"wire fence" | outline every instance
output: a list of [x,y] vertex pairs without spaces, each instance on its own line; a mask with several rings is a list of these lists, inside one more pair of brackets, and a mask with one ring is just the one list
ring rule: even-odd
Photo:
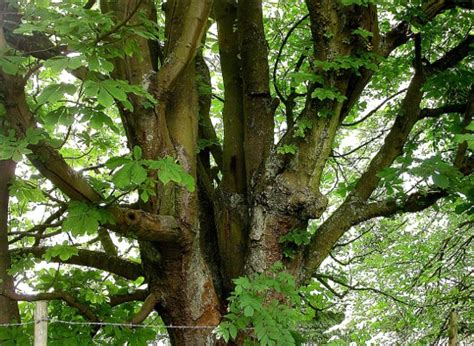
[[[197,326],[175,325],[158,325],[144,324],[122,323],[114,322],[70,321],[63,320],[52,318],[44,318],[33,321],[29,321],[18,323],[0,323],[0,328],[5,327],[5,328],[14,327],[29,326],[46,322],[49,324],[60,324],[78,326],[118,327],[125,328],[149,328],[157,331],[154,340],[149,342],[147,345],[151,346],[160,345],[170,345],[169,341],[170,341],[169,335],[164,330],[176,329],[187,330],[214,330],[218,327],[205,325]],[[207,342],[215,342],[218,337],[217,333],[212,333],[207,336]],[[302,345],[310,346],[317,343],[306,342]],[[255,328],[244,328],[249,331]],[[300,331],[308,331],[304,329]]]
[[[148,346],[157,346],[170,345],[170,339],[167,331],[174,330],[205,330],[210,332],[206,333],[205,345],[213,345],[218,340],[219,336],[217,332],[217,326],[213,325],[199,325],[195,326],[183,325],[175,325],[143,324],[97,321],[71,321],[48,317],[47,309],[41,310],[41,303],[45,308],[47,301],[38,301],[35,309],[34,320],[21,322],[4,323],[0,323],[0,328],[18,327],[34,325],[34,335],[35,345],[46,346],[48,337],[48,325],[60,324],[74,326],[92,326],[100,328],[107,327],[152,329],[156,332],[154,340],[146,342]],[[306,346],[317,345],[310,341],[302,344]],[[299,332],[306,332],[311,330],[304,328],[299,328]],[[255,328],[244,328],[245,331],[253,331]],[[42,338],[42,342],[37,343],[38,338]]]
[[[145,328],[152,329],[157,331],[153,341],[150,341],[146,344],[150,346],[159,345],[170,345],[169,341],[170,341],[169,335],[164,330],[176,329],[187,330],[215,330],[217,326],[200,325],[202,326],[176,325],[159,325],[143,324],[123,323],[113,322],[69,321],[52,318],[43,318],[41,319],[37,319],[33,321],[28,321],[17,323],[0,323],[0,328],[19,327],[25,326],[38,325],[45,322],[50,325],[55,324],[60,324],[76,326],[86,326],[109,327],[132,328]],[[211,342],[216,341],[218,337],[216,333],[210,333],[207,337],[207,342]]]
[[217,326],[196,326],[174,325],[158,325],[125,323],[107,322],[90,322],[72,321],[68,321],[56,319],[41,319],[34,321],[30,321],[19,323],[8,323],[0,324],[0,327],[9,327],[18,326],[29,325],[41,322],[47,322],[50,324],[58,323],[56,324],[79,325],[106,326],[110,326],[130,328],[141,328],[164,329],[215,329]]

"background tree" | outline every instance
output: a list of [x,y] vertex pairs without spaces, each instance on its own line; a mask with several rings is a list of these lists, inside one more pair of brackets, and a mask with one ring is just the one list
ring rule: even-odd
[[[368,299],[388,299],[406,307],[404,325],[390,326],[393,315],[381,304],[370,311],[385,313],[365,334],[352,332],[351,336],[364,341],[378,332],[403,333],[421,323],[416,308],[439,322],[411,335],[410,340],[435,340],[445,336],[447,311],[463,312],[470,287],[466,275],[472,208],[473,127],[472,44],[471,1],[408,1],[374,2],[367,0],[262,2],[257,0],[89,1],[1,1],[0,26],[1,164],[7,174],[1,174],[1,306],[7,320],[19,320],[17,301],[52,300],[50,315],[69,321],[154,322],[151,312],[156,311],[166,326],[218,326],[225,340],[296,343],[299,336],[291,332],[306,320],[314,335],[323,340],[323,330],[341,321],[344,309],[334,300],[345,297],[347,289],[362,293],[350,299],[357,313]],[[75,342],[135,340],[139,345],[155,335],[151,330],[55,326],[51,330],[52,340]],[[173,345],[197,345],[211,341],[212,328],[168,328]],[[431,207],[437,208],[437,219],[427,211],[410,222],[398,222]],[[430,217],[437,227],[430,233],[420,231]],[[27,320],[32,316],[28,305],[21,305],[21,316]],[[388,287],[374,287],[374,278],[386,279]],[[21,293],[29,285],[36,294]],[[446,298],[451,303],[439,313]],[[38,259],[49,264],[38,267]]]

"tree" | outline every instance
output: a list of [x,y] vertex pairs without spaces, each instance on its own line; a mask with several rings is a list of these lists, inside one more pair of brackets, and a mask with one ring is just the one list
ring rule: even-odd
[[[319,282],[332,289],[320,267],[343,238],[369,224],[382,225],[384,220],[422,211],[446,200],[469,222],[473,199],[472,152],[473,79],[467,57],[472,55],[472,2],[447,0],[376,2],[368,0],[262,2],[257,0],[87,1],[1,1],[0,33],[2,166],[13,167],[18,162],[15,181],[10,180],[13,171],[1,176],[1,311],[8,311],[7,320],[19,320],[17,301],[53,300],[52,313],[76,320],[142,322],[155,310],[167,326],[217,326],[229,310],[220,332],[226,337],[241,343],[246,336],[263,342],[295,342],[295,336],[277,328],[296,304],[311,305],[311,301],[300,302],[296,287]],[[168,328],[173,345],[199,345],[210,339],[211,328]],[[34,266],[34,258],[59,265],[56,269],[36,269],[36,277],[23,277],[38,293],[30,296],[13,289],[14,275]],[[141,342],[151,335],[127,328],[120,336],[109,330],[88,328],[83,337],[122,340],[135,333]],[[11,202],[7,228],[8,183]],[[443,216],[455,212],[453,207],[445,206]],[[382,102],[371,112],[375,99]],[[339,280],[347,288],[358,288]]]

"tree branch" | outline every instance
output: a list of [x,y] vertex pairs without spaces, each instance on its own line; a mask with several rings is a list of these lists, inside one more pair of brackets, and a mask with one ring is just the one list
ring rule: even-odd
[[[212,155],[220,171],[223,171],[223,152],[210,117],[210,113],[212,94],[210,93],[204,93],[199,95],[199,136],[209,141],[209,143],[206,148]],[[201,52],[196,57],[196,70],[200,83],[204,84],[206,88],[212,90],[211,79],[209,68]]]
[[445,105],[437,108],[425,108],[421,110],[420,115],[420,119],[429,118],[435,118],[448,113],[463,113],[465,112],[467,108],[467,104],[453,104],[449,105]]
[[323,274],[319,274],[315,277],[320,278],[328,279],[350,290],[359,291],[368,291],[382,295],[389,298],[394,301],[400,303],[404,305],[413,305],[410,303],[408,303],[396,297],[381,290],[370,287],[363,287],[350,285],[338,279],[328,275]]
[[328,282],[324,280],[321,276],[316,276],[316,280],[318,281],[327,289],[333,294],[340,299],[344,298],[345,294],[342,294],[338,292],[328,284]]
[[128,23],[131,19],[136,13],[140,7],[143,1],[144,0],[139,0],[135,6],[122,21],[114,26],[111,30],[106,32],[102,34],[98,37],[97,38],[93,45],[95,46],[96,45],[100,42],[104,40],[111,35],[115,33],[121,28]]
[[170,90],[174,84],[177,78],[187,65],[191,62],[195,55],[203,34],[206,28],[207,20],[210,12],[212,0],[191,0],[183,26],[182,32],[172,52],[167,56],[163,65],[160,69],[155,78],[153,87],[156,98],[161,101]]
[[[473,84],[470,91],[464,116],[462,123],[462,133],[468,132],[467,127],[471,122],[474,115],[474,84]],[[465,142],[459,144],[457,149],[455,158],[454,163],[455,167],[460,168],[461,172],[464,174],[463,170],[467,163],[466,160],[466,153],[468,149],[468,145],[467,141],[463,141]]]
[[148,290],[144,289],[138,289],[131,293],[113,295],[109,297],[109,305],[113,307],[127,302],[134,301],[144,301],[148,296]]
[[274,127],[274,110],[272,106],[272,98],[270,92],[270,76],[268,56],[268,45],[265,35],[262,2],[261,0],[239,0],[237,4],[238,41],[240,50],[242,84],[243,88],[244,136],[245,175],[248,187],[251,186],[252,177],[260,165],[269,155],[274,139],[273,133]]
[[449,51],[444,55],[436,61],[432,63],[425,68],[428,74],[431,75],[436,73],[447,69],[454,66],[466,57],[473,50],[471,46],[474,44],[474,35],[468,35],[467,38],[462,41],[455,47]]
[[387,201],[372,203],[365,206],[360,212],[358,218],[354,219],[353,225],[354,225],[372,218],[384,216],[385,217],[391,216],[397,213],[418,212],[423,210],[433,205],[441,198],[445,197],[449,194],[443,190],[436,190],[428,192],[417,192],[409,195],[403,202]]
[[74,297],[70,294],[66,292],[61,291],[57,291],[48,293],[28,294],[21,294],[14,292],[8,291],[4,291],[0,293],[0,294],[5,296],[13,300],[20,301],[24,301],[31,302],[43,300],[61,300],[65,302],[72,307],[76,308],[86,319],[92,322],[100,322],[100,321],[94,312],[86,305],[80,302]]
[[391,129],[379,151],[371,161],[367,169],[362,175],[358,181],[354,189],[347,199],[356,198],[362,201],[367,200],[379,183],[380,179],[377,175],[378,172],[391,165],[396,158],[402,153],[403,147],[414,125],[419,119],[419,105],[421,101],[423,93],[421,89],[424,79],[421,73],[415,73],[402,104],[398,115]]
[[139,324],[143,322],[154,310],[155,306],[158,302],[159,300],[157,296],[155,294],[151,293],[146,298],[140,310],[130,321],[131,324]]
[[[46,142],[42,141],[37,144],[31,144],[27,147],[34,153],[27,156],[40,173],[48,179],[65,194],[72,199],[81,201],[96,202],[100,201],[102,198],[90,185],[84,177],[69,166],[59,152]],[[15,131],[17,137],[23,138],[28,130],[36,128],[36,120],[27,103],[24,90],[25,82],[20,76],[14,76],[8,75],[2,72],[0,75],[0,88],[3,93],[5,98],[6,118],[9,124]]]
[[309,17],[309,13],[305,15],[292,25],[286,34],[281,44],[277,54],[273,68],[272,76],[273,78],[273,84],[276,92],[279,98],[286,104],[286,100],[287,101],[280,91],[278,87],[278,85],[276,81],[277,79],[277,70],[281,57],[284,48],[290,37],[300,24]]
[[36,58],[45,60],[58,55],[61,54],[61,49],[53,44],[46,35],[35,31],[32,35],[25,35],[17,34],[13,32],[21,23],[21,16],[14,7],[5,4],[4,8],[0,8],[0,11],[4,11],[4,19],[3,32],[8,45],[21,52],[24,54],[30,55]]
[[338,242],[338,243],[333,246],[335,247],[344,247],[349,245],[356,241],[365,235],[373,230],[374,226],[372,224],[372,226],[362,232],[357,236],[356,237],[345,242]]
[[82,7],[85,9],[90,9],[95,5],[96,1],[97,0],[88,0],[86,4]]
[[[27,156],[40,173],[44,176],[69,197],[74,200],[96,203],[101,201],[102,197],[94,190],[84,176],[72,169],[57,150],[44,141],[37,144],[31,144],[27,147],[34,153]],[[116,220],[116,224],[106,226],[120,234],[143,240],[166,241],[177,241],[180,234],[175,220],[168,216],[158,216],[139,211],[128,209],[111,208],[110,211]],[[36,121],[25,100],[24,87],[24,82],[17,77],[1,74],[3,82],[0,86],[4,88],[6,102],[7,118],[14,127],[19,137],[23,137],[29,128],[35,128]]]
[[352,122],[350,123],[344,123],[340,124],[347,127],[356,125],[366,120],[372,116],[384,105],[389,101],[407,90],[407,88],[402,89],[396,93],[390,96],[384,100],[378,105],[368,113],[360,119]]
[[[143,275],[142,269],[140,264],[101,252],[93,251],[92,250],[78,249],[78,254],[66,260],[61,260],[58,256],[50,258],[52,262],[78,265],[103,270],[130,280],[135,280]],[[43,255],[52,247],[27,247],[10,250],[11,256],[24,256],[30,254],[39,259],[43,259]]]
[[[414,21],[419,24],[425,24],[433,19],[439,14],[446,10],[454,7],[458,7],[468,9],[472,9],[473,5],[472,1],[441,0],[432,0],[423,4],[420,9],[420,15],[415,18]],[[408,41],[411,33],[410,28],[410,23],[406,21],[402,21],[394,27],[382,38],[380,50],[383,56],[387,56],[396,48],[402,45]]]
[[377,175],[378,172],[391,165],[396,158],[402,153],[403,147],[413,127],[419,119],[419,107],[423,93],[421,88],[425,80],[421,71],[417,70],[411,81],[404,99],[402,103],[397,117],[381,148],[370,162],[366,170],[361,176],[353,189],[346,199],[332,215],[321,225],[305,251],[304,258],[304,271],[302,280],[307,280],[317,269],[322,262],[329,254],[332,248],[337,242],[340,237],[353,225],[355,220],[361,217],[359,212],[378,185],[380,179]]
[[179,242],[181,239],[181,232],[176,218],[172,216],[162,215],[157,215],[140,210],[124,208],[110,208],[109,210],[116,222],[115,224],[111,224],[103,225],[106,227],[121,235],[135,239],[148,241],[169,242]]
[[43,223],[36,225],[32,227],[26,231],[22,232],[9,232],[8,236],[14,235],[18,236],[11,240],[10,239],[9,244],[14,243],[26,237],[33,237],[40,240],[43,236],[44,231],[48,228],[52,228],[60,226],[62,224],[59,222],[54,223],[52,222],[61,217],[65,212],[67,210],[66,206],[61,206],[59,209],[45,219]]

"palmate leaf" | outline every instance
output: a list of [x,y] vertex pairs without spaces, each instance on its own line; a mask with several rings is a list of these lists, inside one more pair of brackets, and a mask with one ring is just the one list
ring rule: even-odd
[[46,197],[40,189],[36,185],[33,181],[29,180],[22,179],[18,177],[14,181],[10,186],[9,191],[11,195],[16,197],[20,202],[33,203],[44,202],[46,199]]
[[[113,98],[118,100],[121,101],[126,101],[127,99],[127,93],[125,92],[123,83],[121,83],[117,81],[110,80],[106,80],[101,83],[101,88],[106,90]],[[127,86],[127,84],[124,85]]]
[[24,138],[20,139],[16,138],[14,129],[9,131],[7,136],[0,134],[0,160],[7,160],[11,159],[17,162],[21,161],[24,155],[32,154],[32,151],[28,147],[29,144],[34,144],[38,143],[41,135],[40,131],[28,129]]
[[104,107],[107,108],[113,105],[114,103],[114,99],[112,95],[110,94],[106,88],[100,87],[98,91],[97,98],[98,103]]
[[195,183],[193,177],[186,172],[180,164],[176,163],[174,159],[170,157],[166,157],[166,158],[159,160],[154,161],[150,160],[146,161],[150,169],[158,169],[158,177],[160,181],[164,184],[171,182],[176,183],[185,187],[192,193],[195,189]]
[[46,60],[43,66],[50,69],[54,73],[58,73],[66,69],[72,69],[70,70],[76,69],[85,64],[84,60],[82,56],[75,56],[73,57],[56,57]]
[[127,163],[131,162],[131,159],[130,159],[126,157],[112,157],[105,163],[106,167],[110,169],[114,169],[119,167]]
[[103,220],[103,216],[100,211],[93,207],[83,202],[73,201],[69,205],[67,218],[63,221],[63,229],[66,231],[71,231],[73,235],[94,234],[97,230],[99,226],[101,220]]
[[50,103],[54,103],[62,99],[66,93],[67,94],[72,95],[76,92],[76,88],[73,84],[62,83],[58,84],[52,84],[45,87],[41,93],[37,98],[38,104]]
[[335,100],[339,102],[342,102],[347,98],[338,91],[334,89],[324,88],[316,88],[313,92],[311,96],[317,98],[322,101],[326,99]]
[[436,173],[432,175],[432,178],[435,185],[443,189],[444,189],[448,188],[450,184],[449,179],[449,178],[444,175],[439,173]]
[[77,248],[73,246],[67,245],[67,243],[62,244],[64,245],[57,245],[52,247],[47,250],[43,256],[44,259],[48,261],[55,257],[59,257],[62,261],[65,261],[74,256],[78,254],[78,250]]
[[0,69],[4,71],[6,73],[11,75],[15,75],[18,73],[19,69],[18,65],[8,59],[4,58],[0,58]]
[[133,161],[127,163],[120,169],[115,173],[112,179],[113,183],[120,189],[127,189],[127,188],[142,184],[146,180],[147,176],[147,170],[138,162]]

